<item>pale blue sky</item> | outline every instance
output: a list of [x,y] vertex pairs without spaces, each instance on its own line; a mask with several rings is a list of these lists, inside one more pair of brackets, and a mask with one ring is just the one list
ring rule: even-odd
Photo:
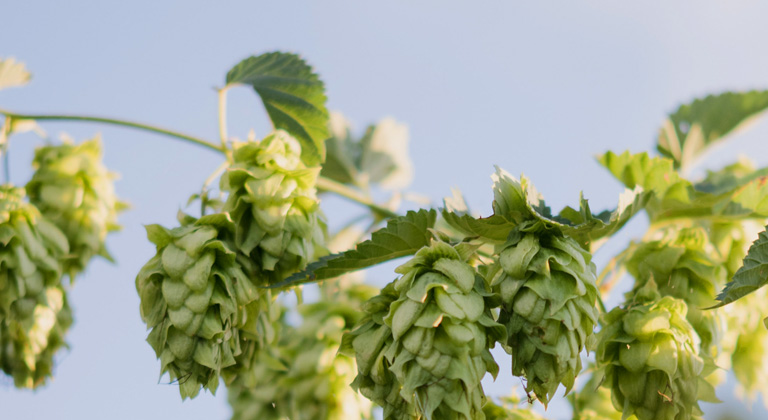
[[[221,86],[227,69],[246,56],[279,49],[300,53],[316,68],[326,83],[330,108],[343,112],[360,128],[387,115],[409,124],[416,172],[412,189],[437,201],[459,187],[475,209],[490,210],[490,176],[496,163],[513,174],[526,173],[554,208],[575,203],[582,189],[595,210],[614,205],[621,188],[593,159],[604,150],[650,151],[659,122],[680,103],[708,93],[768,87],[767,25],[768,3],[759,1],[535,2],[501,1],[467,2],[450,1],[386,2],[334,1],[247,2],[243,1],[24,1],[3,4],[0,28],[0,56],[13,56],[27,63],[35,77],[28,87],[0,92],[0,107],[18,111],[97,114],[153,123],[212,139],[217,138],[215,86]],[[174,225],[176,212],[220,161],[216,154],[171,140],[127,129],[73,123],[45,124],[51,135],[66,131],[80,140],[101,131],[105,140],[107,165],[123,175],[116,190],[134,206],[120,218],[125,230],[108,241],[119,264],[96,261],[71,295],[77,321],[69,336],[71,351],[61,356],[55,382],[38,392],[16,391],[7,380],[0,379],[2,419],[228,419],[225,391],[214,397],[207,394],[182,404],[175,386],[157,383],[159,365],[146,342],[134,285],[135,273],[154,252],[140,225],[151,223]],[[248,89],[230,92],[230,134],[243,137],[251,127],[263,135],[269,126],[257,98]],[[724,163],[744,151],[765,166],[768,156],[761,140],[768,132],[764,122],[711,156],[708,163]],[[11,143],[12,180],[20,185],[28,180],[35,137],[24,135]],[[503,361],[497,394],[520,382],[508,375],[509,361]],[[610,253],[643,228],[640,220],[603,252]],[[547,414],[553,418],[564,418],[556,403]],[[731,400],[729,389],[720,396]]]

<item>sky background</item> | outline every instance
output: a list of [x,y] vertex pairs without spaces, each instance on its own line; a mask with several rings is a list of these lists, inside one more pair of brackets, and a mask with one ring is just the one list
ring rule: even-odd
[[[472,208],[489,214],[493,165],[530,177],[554,209],[576,204],[581,189],[594,210],[613,207],[622,189],[596,162],[594,156],[607,150],[651,151],[659,124],[680,104],[713,92],[768,88],[768,57],[766,53],[768,3],[760,1],[534,2],[502,1],[463,2],[453,1],[385,2],[331,1],[250,2],[242,1],[28,1],[4,3],[0,31],[0,56],[23,60],[34,75],[30,86],[0,92],[0,107],[20,112],[94,114],[157,124],[213,140],[217,138],[216,87],[222,87],[227,70],[246,56],[276,50],[298,52],[312,64],[326,84],[329,109],[343,111],[359,130],[388,115],[410,126],[412,156],[416,171],[411,190],[439,202],[454,186],[462,190]],[[110,237],[108,244],[119,263],[95,261],[70,295],[77,320],[69,335],[70,351],[61,353],[54,382],[35,392],[15,390],[8,379],[0,378],[2,419],[228,419],[229,411],[223,389],[214,397],[208,393],[182,404],[176,386],[158,380],[159,364],[145,339],[134,283],[135,273],[156,252],[145,236],[142,224],[176,225],[175,214],[222,160],[213,152],[167,138],[123,128],[71,123],[48,123],[43,126],[53,137],[65,131],[80,141],[101,132],[105,145],[107,166],[122,175],[116,192],[133,206],[120,217],[125,230]],[[261,136],[270,129],[260,102],[249,89],[233,89],[229,95],[230,135],[244,138],[251,127]],[[761,165],[768,164],[765,142],[768,125],[763,121],[709,155],[702,167],[718,167],[744,153]],[[20,135],[11,141],[11,180],[20,186],[30,178],[33,148],[42,143],[32,135]],[[645,228],[642,216],[595,256],[598,266]],[[500,357],[501,379],[485,388],[495,396],[520,383],[509,375],[509,357]],[[725,411],[736,413],[743,409],[728,386],[718,393],[730,405],[706,406],[712,420]],[[353,208],[332,200],[326,208],[332,223],[340,223]],[[548,418],[567,418],[561,403],[550,405]],[[381,284],[395,276],[379,268],[371,277]],[[767,416],[759,401],[745,418]]]

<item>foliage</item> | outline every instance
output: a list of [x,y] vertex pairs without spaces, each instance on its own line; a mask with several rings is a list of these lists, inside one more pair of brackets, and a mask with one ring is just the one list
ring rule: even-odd
[[[490,351],[498,342],[512,358],[512,375],[522,377],[529,403],[549,404],[562,384],[578,419],[696,419],[702,415],[699,401],[714,402],[724,369],[732,369],[744,396],[768,395],[765,286],[768,281],[768,168],[755,168],[745,160],[708,172],[702,180],[686,178],[697,158],[768,107],[768,91],[726,92],[681,105],[661,127],[656,145],[660,155],[608,151],[597,159],[625,188],[615,208],[595,213],[582,195],[577,205],[553,212],[527,177],[517,179],[498,167],[493,174],[493,215],[482,217],[471,212],[458,191],[440,207],[397,211],[413,175],[407,127],[391,119],[382,119],[357,137],[342,114],[327,112],[324,83],[313,69],[298,55],[274,52],[244,59],[230,70],[219,93],[221,144],[156,127],[113,119],[72,116],[28,116],[1,110],[0,150],[7,155],[13,134],[24,131],[43,133],[38,121],[72,119],[122,125],[167,135],[220,152],[225,162],[190,199],[202,202],[199,218],[180,213],[178,227],[146,226],[147,236],[157,251],[136,276],[141,317],[150,331],[147,340],[160,361],[160,371],[178,384],[182,399],[197,396],[201,390],[216,392],[221,379],[228,388],[235,419],[371,419],[373,404],[383,409],[384,419],[537,419],[532,410],[488,399],[480,382],[488,372],[495,378],[499,369]],[[33,177],[23,188],[0,186],[0,367],[21,388],[36,388],[52,376],[54,354],[63,347],[72,316],[67,297],[73,280],[97,255],[110,259],[104,243],[125,204],[115,196],[112,173],[103,165],[99,140],[45,145],[36,150]],[[274,129],[263,138],[234,141],[226,135],[226,91],[237,85],[249,85],[261,99]],[[599,276],[592,253],[641,212],[650,220],[648,231],[615,256]],[[331,193],[360,204],[367,212],[351,221],[329,233],[320,200]],[[405,257],[395,272],[401,276],[379,291],[351,280],[357,271]],[[0,58],[0,89],[25,85],[31,77],[22,63]],[[620,280],[627,271],[632,281],[622,303],[609,309],[602,300]],[[318,283],[319,296],[304,302],[301,287]],[[295,291],[299,304],[289,306],[281,297]],[[220,196],[207,189],[219,176]],[[386,203],[371,199],[389,193]],[[585,386],[577,380],[590,374]]]

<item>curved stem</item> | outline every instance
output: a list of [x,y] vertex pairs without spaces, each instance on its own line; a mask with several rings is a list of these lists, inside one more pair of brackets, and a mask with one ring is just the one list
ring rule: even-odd
[[331,192],[368,207],[373,213],[384,218],[391,218],[400,216],[397,213],[376,204],[359,192],[345,185],[327,178],[320,176],[317,181],[317,189],[322,192]]
[[101,123],[128,127],[152,132],[176,138],[223,153],[226,152],[224,148],[211,143],[205,140],[192,136],[155,126],[141,123],[117,119],[90,116],[74,115],[56,115],[50,114],[38,115],[20,114],[0,109],[0,113],[8,117],[16,119],[28,119],[42,121],[46,120],[51,121],[81,121]]
[[226,112],[226,95],[227,89],[223,88],[217,91],[218,95],[218,111],[219,129],[219,133],[221,144],[222,149],[226,150],[228,137],[227,131]]

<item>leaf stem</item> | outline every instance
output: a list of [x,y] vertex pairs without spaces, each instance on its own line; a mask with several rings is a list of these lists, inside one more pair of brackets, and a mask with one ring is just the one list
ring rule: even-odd
[[45,114],[41,115],[17,114],[0,108],[0,113],[10,118],[19,119],[28,119],[42,121],[80,121],[93,122],[128,127],[161,134],[179,139],[214,150],[221,153],[225,153],[225,148],[221,147],[199,138],[185,134],[155,126],[147,124],[117,119],[92,116],[74,115],[65,115]]
[[227,127],[226,113],[227,103],[226,97],[227,87],[218,90],[218,113],[219,129],[219,133],[221,144],[222,149],[226,151],[228,138]]
[[8,153],[8,145],[12,123],[12,117],[6,116],[3,123],[2,127],[0,127],[0,154],[2,154],[3,160],[3,167],[4,183],[9,185],[10,181],[10,163]]
[[320,176],[317,181],[317,187],[320,192],[331,192],[358,203],[367,207],[375,214],[384,218],[392,218],[400,216],[398,214],[373,202],[358,191],[345,185],[327,178]]

